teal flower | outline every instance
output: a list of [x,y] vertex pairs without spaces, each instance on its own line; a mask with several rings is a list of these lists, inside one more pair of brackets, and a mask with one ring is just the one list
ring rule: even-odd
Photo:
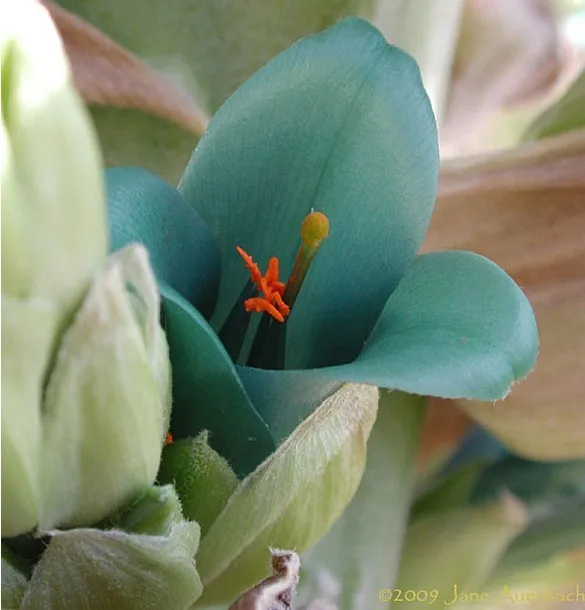
[[[530,372],[536,357],[538,338],[531,307],[521,290],[506,273],[487,259],[469,252],[439,252],[416,257],[434,206],[438,169],[438,144],[433,114],[414,60],[388,43],[376,29],[360,19],[348,19],[322,33],[302,40],[267,64],[238,89],[219,110],[193,154],[177,190],[145,170],[121,168],[108,171],[111,239],[114,250],[136,240],[147,246],[163,297],[163,320],[168,339],[173,372],[173,407],[171,428],[174,438],[193,437],[202,429],[210,430],[210,442],[240,476],[253,470],[316,406],[345,382],[365,383],[412,393],[453,398],[498,399],[506,395],[513,383]],[[241,246],[265,270],[271,257],[278,257],[282,282],[291,275],[300,244],[300,224],[314,210],[328,216],[329,232],[307,269],[290,313],[282,323],[246,310],[244,302],[258,293],[236,248]]]

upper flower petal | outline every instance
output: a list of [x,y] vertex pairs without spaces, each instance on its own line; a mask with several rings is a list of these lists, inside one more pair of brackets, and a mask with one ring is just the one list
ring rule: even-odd
[[504,398],[513,383],[527,375],[534,365],[538,349],[538,338],[536,325],[531,307],[523,292],[501,268],[482,256],[462,251],[447,251],[420,256],[414,263],[388,302],[358,359],[349,365],[327,369],[322,373],[349,381],[366,382],[411,393],[452,398],[472,398],[489,401]]
[[217,281],[219,274],[219,259],[217,250],[207,226],[191,206],[187,205],[175,188],[154,174],[140,168],[115,168],[106,171],[111,249],[116,250],[134,241],[144,244],[149,252],[151,264],[159,280],[163,280],[178,291],[183,297],[205,314],[211,314],[217,292]]
[[356,355],[389,296],[411,262],[428,225],[436,190],[438,160],[437,139],[433,114],[414,59],[387,43],[381,34],[367,22],[350,18],[322,33],[305,38],[280,55],[249,79],[218,111],[192,157],[178,189],[207,222],[219,245],[222,267],[218,304],[211,323],[217,328],[223,323],[247,280],[247,273],[235,251],[238,244],[251,253],[263,269],[271,256],[278,255],[285,278],[290,271],[300,241],[299,230],[302,220],[313,208],[328,215],[332,231],[315,259],[289,321],[287,367],[302,368],[350,361]]

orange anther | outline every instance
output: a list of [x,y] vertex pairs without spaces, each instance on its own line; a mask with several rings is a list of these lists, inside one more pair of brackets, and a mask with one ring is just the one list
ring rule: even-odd
[[256,285],[262,277],[262,275],[257,264],[253,260],[251,256],[244,250],[241,247],[237,246],[237,250],[240,255],[243,259],[246,266],[250,273],[251,279]]
[[263,296],[248,299],[243,303],[247,312],[267,313],[280,322],[284,322],[284,318],[290,314],[290,308],[284,301],[282,297],[285,290],[285,284],[278,281],[279,267],[279,262],[276,257],[272,257],[269,261],[266,273],[263,277],[258,266],[253,260],[242,248],[238,246],[237,250],[249,271],[252,280],[255,284],[257,289]]
[[282,315],[286,317],[290,314],[290,308],[284,301],[279,293],[275,291],[274,296],[274,302],[276,306]]
[[267,281],[266,277],[262,277],[258,283],[258,287],[264,296],[269,302],[273,300],[273,291],[269,285],[268,281]]
[[169,431],[166,436],[165,442],[165,446],[173,443],[173,438],[171,433]]
[[276,257],[272,257],[269,261],[267,270],[265,276],[267,283],[271,286],[278,281],[279,271],[279,262]]

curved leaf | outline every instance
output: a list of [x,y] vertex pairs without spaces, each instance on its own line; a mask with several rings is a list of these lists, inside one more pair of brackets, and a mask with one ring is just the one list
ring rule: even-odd
[[300,241],[300,222],[314,208],[329,215],[331,231],[315,259],[287,325],[287,368],[302,368],[346,362],[354,358],[390,294],[412,260],[427,227],[435,198],[438,163],[437,139],[433,114],[415,62],[400,50],[389,45],[375,27],[358,19],[348,19],[322,33],[303,39],[271,61],[244,84],[218,111],[191,159],[179,187],[186,200],[197,208],[217,239],[223,263],[218,304],[212,323],[217,328],[225,319],[247,282],[247,273],[235,249],[240,244],[264,267],[273,254],[279,257],[284,278],[290,272]]
[[[404,551],[402,555],[397,587],[404,591],[410,589],[428,591],[430,600],[433,589],[437,592],[435,600],[439,606],[448,605],[454,600],[456,592],[480,591],[494,567],[510,543],[526,526],[527,516],[521,503],[508,493],[493,503],[480,507],[458,509],[422,516],[410,526],[404,541]],[[429,600],[409,603],[412,608],[428,608]]]
[[93,105],[90,109],[93,121],[98,133],[106,167],[137,166],[153,172],[173,184],[177,184],[198,141],[198,137],[173,123],[139,110]]
[[548,137],[571,131],[583,129],[585,125],[585,70],[582,70],[563,96],[554,104],[543,112],[528,129],[523,139],[529,141]]
[[201,529],[201,534],[204,536],[228,501],[237,485],[237,477],[224,458],[211,448],[208,443],[208,432],[204,431],[196,437],[175,441],[164,448],[158,476],[159,482],[173,484],[180,499],[183,515],[188,519],[197,522]]
[[108,519],[105,524],[100,524],[100,529],[121,529],[126,532],[137,534],[144,534],[158,536],[167,536],[171,533],[173,526],[184,521],[181,503],[173,485],[159,486],[153,485],[145,490],[127,507],[112,519]]
[[28,576],[30,572],[27,565],[2,544],[1,557],[1,588],[2,606],[3,610],[7,610],[20,608],[28,583]]
[[326,401],[294,431],[292,435],[253,473],[240,484],[202,542],[198,555],[198,564],[205,590],[200,603],[210,605],[232,599],[267,575],[266,552],[269,547],[292,548],[301,553],[322,536],[340,515],[356,490],[364,469],[367,440],[377,412],[378,392],[375,387],[346,385]]
[[560,509],[585,501],[585,460],[547,463],[524,460],[515,456],[509,456],[487,467],[478,479],[471,495],[471,503],[481,504],[494,498],[506,488],[525,504],[532,517],[540,517],[555,513]]
[[164,608],[168,610],[183,610],[190,607],[200,595],[202,589],[193,558],[198,547],[199,531],[197,524],[184,522],[174,526],[169,536],[154,536],[131,534],[115,530],[77,529],[55,533],[34,571],[20,610],[67,610],[87,607],[90,599],[92,608],[115,608],[119,610],[134,610],[138,608]]
[[72,67],[72,73],[76,86],[86,103],[102,104],[115,107],[140,109],[176,123],[200,136],[206,128],[207,118],[197,107],[187,94],[175,87],[170,80],[166,79],[146,64],[82,19],[53,2],[44,0],[44,3],[56,24]]
[[163,72],[174,76],[202,102],[210,113],[214,112],[243,81],[270,59],[300,38],[335,23],[344,16],[371,11],[371,0],[297,0],[294,5],[286,0],[248,0],[245,4],[223,0],[209,3],[174,0],[171,5],[159,1],[146,4],[140,0],[128,0],[123,3],[112,0],[100,0],[99,6],[92,0],[60,0],[60,4],[78,13]]
[[523,570],[537,567],[556,558],[558,554],[566,551],[585,547],[585,503],[581,502],[535,523],[530,526],[511,543],[489,579],[500,583],[511,580],[514,576]]

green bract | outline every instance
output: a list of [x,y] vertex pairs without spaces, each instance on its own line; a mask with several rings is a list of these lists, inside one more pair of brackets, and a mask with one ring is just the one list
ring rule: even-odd
[[2,287],[2,536],[11,537],[39,528],[46,531],[58,526],[90,525],[105,517],[155,480],[170,413],[170,368],[167,343],[159,323],[159,295],[145,249],[137,244],[107,257],[107,238],[105,201],[99,152],[87,113],[71,83],[68,66],[56,31],[44,8],[33,2],[14,3],[2,26]]
[[183,523],[174,524],[168,536],[154,536],[131,534],[116,530],[79,529],[54,533],[50,544],[35,568],[21,606],[21,610],[64,610],[87,607],[106,609],[129,610],[140,608],[164,608],[182,610],[190,607],[201,594],[201,583],[193,560],[199,541],[199,530],[196,523]]
[[[240,476],[250,472],[343,382],[368,383],[418,394],[494,400],[505,396],[514,382],[526,375],[534,364],[538,341],[532,310],[522,291],[497,265],[470,252],[444,252],[415,257],[429,221],[435,198],[438,164],[437,137],[433,115],[414,60],[388,43],[376,29],[360,19],[348,19],[320,34],[305,38],[267,64],[232,95],[215,115],[183,175],[178,190],[143,169],[115,169],[107,172],[112,247],[139,240],[148,248],[163,296],[163,316],[173,367],[174,402],[171,426],[174,438],[193,437],[204,428],[210,431],[210,443]],[[285,370],[264,370],[233,361],[225,349],[248,320],[241,303],[249,277],[235,247],[242,246],[265,269],[270,256],[279,256],[282,279],[289,277],[298,247],[300,222],[313,208],[328,215],[331,233],[317,254],[286,324]],[[234,324],[234,310],[245,321]]]
[[200,603],[209,605],[234,599],[239,593],[262,579],[266,569],[266,552],[268,548],[295,548],[301,553],[323,536],[343,511],[354,494],[364,472],[367,442],[376,417],[378,405],[378,390],[370,386],[346,384],[327,400],[290,435],[288,439],[239,486],[202,540],[197,559],[204,590]]

